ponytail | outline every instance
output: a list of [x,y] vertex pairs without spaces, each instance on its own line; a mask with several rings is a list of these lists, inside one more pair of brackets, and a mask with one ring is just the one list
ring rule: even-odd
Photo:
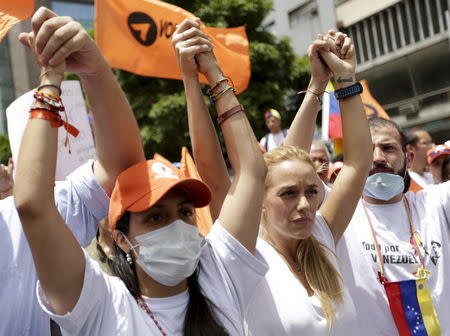
[[331,328],[335,320],[334,303],[343,304],[342,283],[342,279],[334,266],[331,262],[326,254],[326,247],[318,241],[314,236],[310,237],[301,241],[297,249],[297,256],[298,262],[304,274],[308,284],[318,296],[323,310],[329,326]]

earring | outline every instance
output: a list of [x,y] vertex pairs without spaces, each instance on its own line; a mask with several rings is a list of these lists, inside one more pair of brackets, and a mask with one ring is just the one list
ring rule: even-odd
[[126,260],[129,265],[132,265],[133,263],[133,261],[129,253],[127,253],[126,256]]

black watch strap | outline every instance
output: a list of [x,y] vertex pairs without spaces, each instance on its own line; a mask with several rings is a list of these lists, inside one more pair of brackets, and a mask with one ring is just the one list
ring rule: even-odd
[[363,88],[360,82],[358,82],[352,85],[335,91],[335,96],[338,100],[347,98],[355,95],[360,94],[363,92]]

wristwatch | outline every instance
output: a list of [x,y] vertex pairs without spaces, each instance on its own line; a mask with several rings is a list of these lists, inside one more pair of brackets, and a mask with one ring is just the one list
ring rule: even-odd
[[352,85],[335,91],[335,98],[339,100],[343,99],[359,94],[363,92],[363,88],[360,82],[358,82]]

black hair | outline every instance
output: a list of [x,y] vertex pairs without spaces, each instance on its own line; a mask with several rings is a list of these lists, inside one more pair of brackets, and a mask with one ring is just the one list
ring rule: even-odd
[[112,264],[111,266],[112,260],[108,257],[99,241],[100,233],[100,226],[97,230],[96,239],[96,248],[97,252],[100,262],[107,265],[110,270],[112,266]]
[[[185,317],[184,326],[184,336],[206,336],[210,335],[225,336],[229,335],[218,320],[211,308],[212,303],[203,295],[198,280],[198,274],[201,267],[200,263],[196,270],[187,280],[189,295],[189,300]],[[140,295],[140,290],[135,268],[134,263],[131,265],[127,262],[125,253],[114,240],[113,245],[114,258],[109,265],[112,273],[117,276],[123,281],[127,288],[134,297]],[[126,235],[129,233],[130,212],[126,212],[116,223],[116,229]]]
[[390,120],[378,117],[374,117],[374,118],[368,120],[368,123],[370,130],[375,129],[379,129],[387,127],[391,127],[395,129],[398,132],[402,149],[403,152],[406,153],[406,146],[407,142],[406,137],[404,133],[399,126],[394,122]]
[[419,129],[415,129],[417,128],[413,129],[412,129],[406,132],[405,136],[406,138],[406,144],[409,145],[416,147],[419,141],[419,137],[418,133]]
[[332,163],[340,162],[344,162],[344,155],[345,154],[341,153],[337,155],[332,159]]

